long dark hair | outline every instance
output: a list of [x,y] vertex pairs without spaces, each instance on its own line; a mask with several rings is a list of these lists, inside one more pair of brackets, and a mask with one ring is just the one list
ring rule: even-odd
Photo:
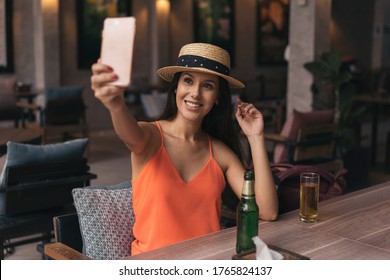
[[[247,165],[245,159],[238,137],[239,131],[239,127],[237,123],[235,123],[236,129],[232,123],[237,121],[233,118],[231,96],[231,92],[227,82],[224,78],[219,78],[219,82],[218,105],[214,105],[212,109],[204,118],[202,122],[202,129],[211,136],[221,141],[231,149],[238,157],[245,166]],[[163,120],[167,120],[176,116],[178,110],[176,102],[176,96],[175,91],[177,88],[181,72],[175,74],[170,85],[168,90],[167,101],[165,108],[159,119]]]

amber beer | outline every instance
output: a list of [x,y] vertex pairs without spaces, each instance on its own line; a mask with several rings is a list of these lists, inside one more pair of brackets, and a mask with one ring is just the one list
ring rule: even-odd
[[302,173],[300,177],[300,217],[301,221],[308,222],[316,222],[318,217],[318,209],[319,191],[319,187],[320,179],[319,174],[313,173]]
[[237,208],[237,225],[236,248],[236,252],[239,253],[249,249],[255,248],[255,245],[252,239],[253,237],[258,235],[258,229],[259,209],[256,203],[254,188],[254,175],[253,171],[246,171],[244,175],[244,183],[241,198]]

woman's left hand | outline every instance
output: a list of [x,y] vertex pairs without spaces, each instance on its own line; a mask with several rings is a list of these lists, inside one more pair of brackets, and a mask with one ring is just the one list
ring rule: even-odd
[[238,100],[237,105],[237,109],[235,115],[238,122],[243,132],[247,137],[254,136],[260,136],[263,134],[264,126],[263,117],[260,111],[256,108],[255,108],[253,104],[249,103],[242,102],[241,100]]

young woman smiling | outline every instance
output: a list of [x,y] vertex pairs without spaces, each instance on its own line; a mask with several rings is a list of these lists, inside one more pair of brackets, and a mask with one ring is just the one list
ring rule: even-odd
[[[230,56],[225,50],[213,45],[202,43],[192,43],[182,47],[178,56],[177,65],[164,67],[157,71],[158,75],[170,83],[165,110],[157,122],[138,122],[127,108],[123,95],[124,89],[108,84],[118,78],[114,69],[100,63],[93,64],[91,83],[96,96],[110,112],[115,130],[131,152],[133,197],[133,206],[136,219],[133,230],[135,238],[132,244],[132,254],[136,254],[209,233],[220,230],[221,206],[221,195],[227,183],[239,198],[243,184],[244,164],[237,133],[234,129],[230,87],[245,87],[240,81],[230,76]],[[256,179],[255,184],[256,201],[260,210],[260,218],[266,220],[276,220],[278,213],[278,201],[265,147],[263,132],[264,126],[262,115],[253,105],[239,101],[234,115],[242,131],[246,136],[250,145]]]

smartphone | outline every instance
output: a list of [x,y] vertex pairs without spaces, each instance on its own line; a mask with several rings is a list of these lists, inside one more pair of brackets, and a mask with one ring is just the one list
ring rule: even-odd
[[124,87],[128,87],[131,81],[132,63],[135,32],[135,17],[115,17],[113,18],[105,18],[102,35],[101,56],[101,62],[113,68],[113,70],[118,76],[118,80],[110,84]]

